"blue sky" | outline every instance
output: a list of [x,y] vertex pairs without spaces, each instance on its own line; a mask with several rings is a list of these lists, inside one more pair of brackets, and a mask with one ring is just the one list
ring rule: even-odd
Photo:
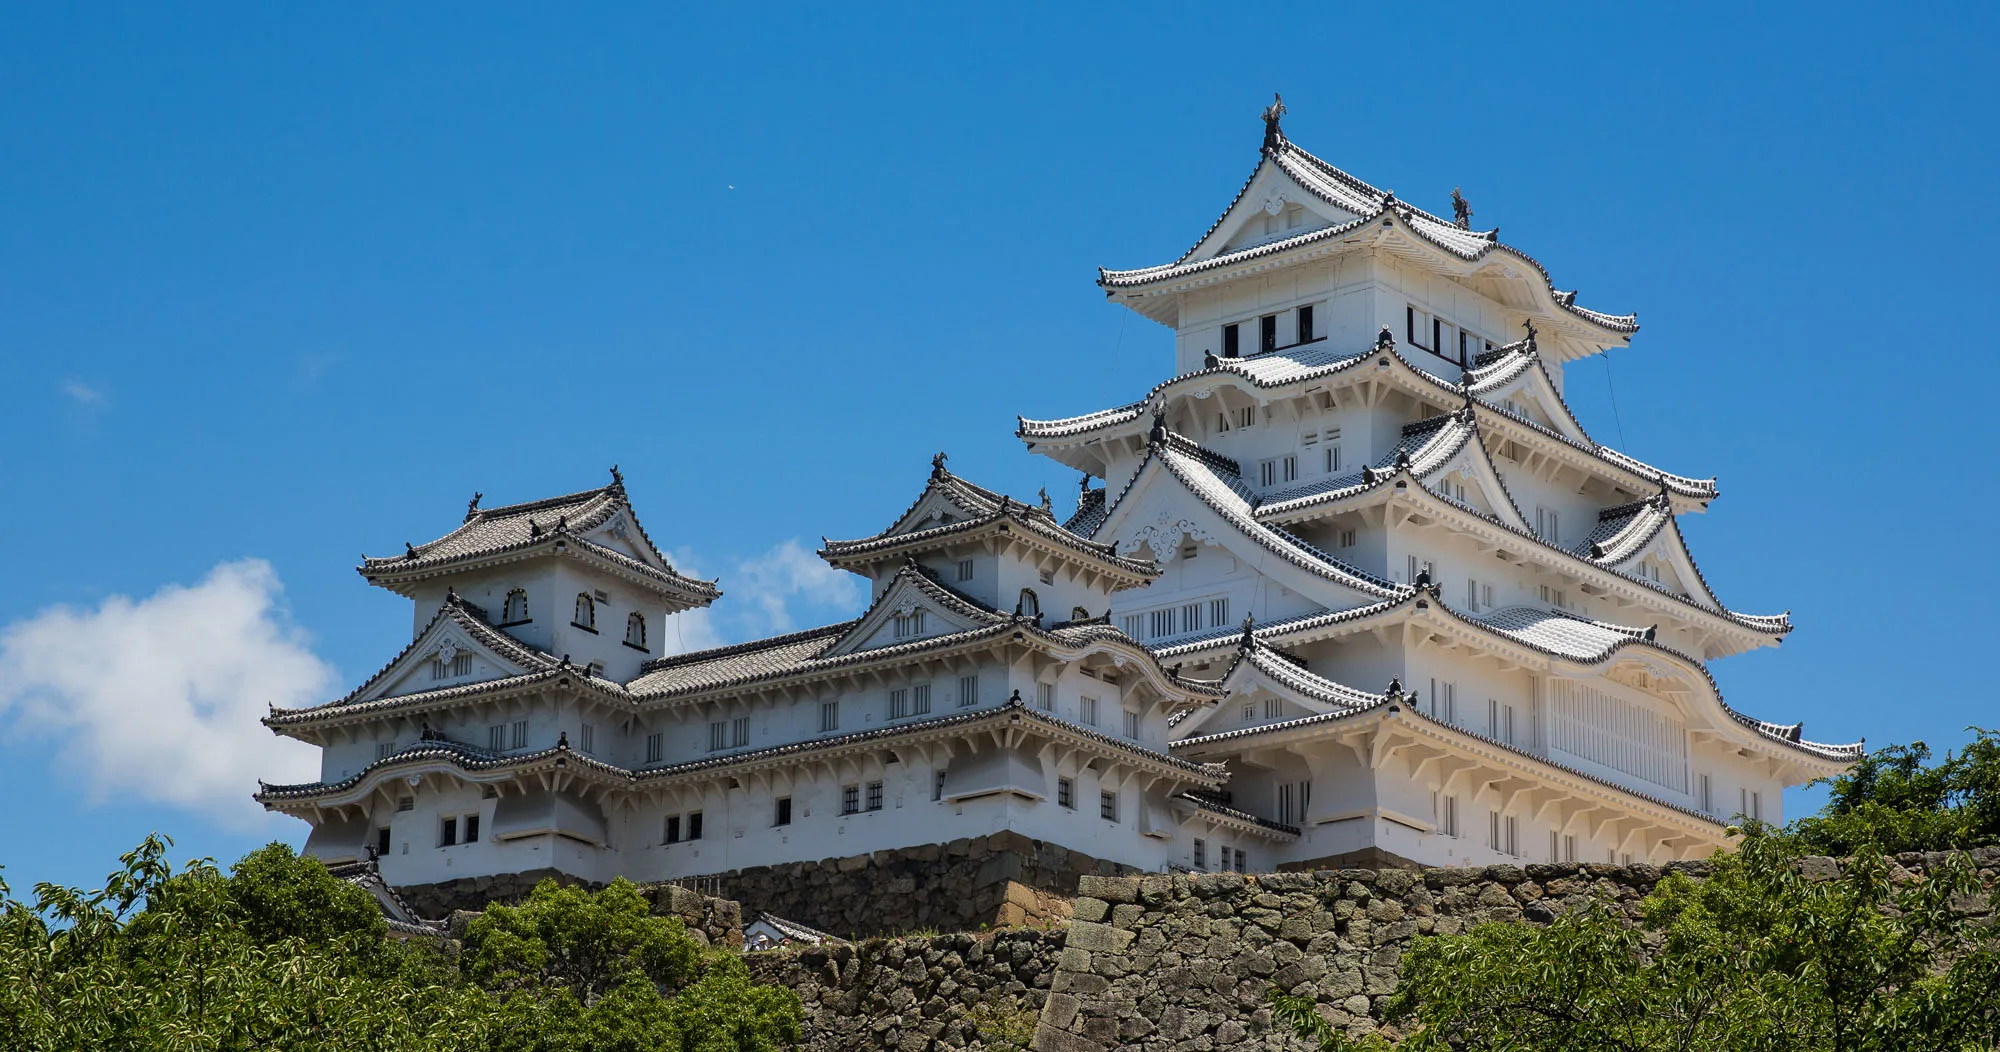
[[1131,400],[1170,369],[1170,333],[1104,302],[1093,268],[1167,262],[1205,229],[1256,161],[1261,106],[1282,89],[1294,141],[1406,199],[1440,212],[1453,186],[1591,307],[1641,314],[1634,347],[1572,368],[1568,393],[1596,436],[1681,474],[1721,476],[1723,499],[1684,526],[1711,582],[1736,609],[1794,611],[1792,640],[1715,666],[1730,701],[1830,740],[1962,742],[1968,723],[1998,724],[1983,654],[1995,627],[1995,438],[1986,411],[1994,300],[1995,24],[1989,8],[1684,9],[1630,19],[1489,5],[1384,19],[1385,8],[1266,5],[1250,10],[876,7],[591,11],[472,6],[13,8],[0,19],[0,494],[0,567],[0,845],[7,880],[89,882],[149,830],[226,861],[273,835],[300,842],[304,827],[260,818],[245,803],[257,772],[289,763],[250,721],[264,703],[330,698],[376,668],[408,638],[408,603],[359,581],[355,561],[448,530],[475,489],[492,505],[597,485],[618,462],[654,539],[732,592],[698,636],[732,639],[844,615],[857,597],[793,548],[874,531],[913,496],[936,449],[964,474],[1022,495],[1073,493],[1074,478],[1011,438],[1015,413],[1051,417]]

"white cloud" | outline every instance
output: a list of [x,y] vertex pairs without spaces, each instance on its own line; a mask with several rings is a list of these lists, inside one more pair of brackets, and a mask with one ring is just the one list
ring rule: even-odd
[[[719,581],[725,595],[712,608],[674,615],[665,645],[675,652],[684,652],[793,631],[801,627],[851,617],[867,596],[861,578],[830,566],[794,539],[782,542],[761,555],[740,561]],[[673,563],[679,572],[700,577],[699,558],[684,548],[673,553]]]
[[0,629],[0,716],[15,738],[56,742],[55,770],[81,784],[91,803],[125,796],[176,805],[243,828],[260,822],[261,809],[249,798],[259,778],[278,783],[317,778],[317,748],[270,734],[259,722],[268,702],[290,708],[326,700],[337,684],[334,670],[313,653],[303,632],[289,621],[275,569],[261,559],[220,563],[192,588],[172,584],[141,600],[115,595],[93,609],[54,606]]
[[106,398],[103,392],[75,378],[71,378],[64,381],[61,386],[62,392],[68,396],[80,407],[86,410],[95,410],[104,407]]

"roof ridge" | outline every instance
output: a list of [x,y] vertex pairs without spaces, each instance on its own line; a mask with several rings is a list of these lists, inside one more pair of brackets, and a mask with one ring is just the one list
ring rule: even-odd
[[472,516],[467,520],[500,517],[510,517],[561,505],[585,503],[600,496],[612,495],[615,491],[622,496],[623,484],[615,483],[610,485],[563,495],[521,502],[515,504],[475,509]]
[[860,617],[846,621],[759,639],[662,657],[643,663],[638,674],[642,676],[652,672],[717,658],[733,656],[802,641],[818,635],[840,636],[860,622]]

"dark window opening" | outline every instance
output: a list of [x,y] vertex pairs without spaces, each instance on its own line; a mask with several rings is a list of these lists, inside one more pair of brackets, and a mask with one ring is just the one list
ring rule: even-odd
[[381,827],[376,830],[376,855],[383,856],[390,854],[391,836],[391,829],[387,827]]
[[1418,341],[1416,329],[1416,313],[1413,307],[1406,307],[1406,342],[1415,345]]
[[687,840],[694,841],[702,839],[703,833],[703,812],[697,811],[689,813],[687,817]]
[[1298,307],[1297,316],[1297,343],[1308,343],[1314,339],[1313,324],[1313,309],[1311,305]]
[[1433,317],[1431,325],[1431,348],[1442,354],[1443,349],[1442,338],[1442,322]]
[[442,818],[440,823],[439,842],[439,847],[452,846],[457,843],[457,821],[455,817]]
[[781,797],[776,799],[774,826],[786,826],[792,823],[792,799],[788,797]]
[[1260,351],[1267,352],[1277,349],[1277,315],[1267,315],[1260,318]]
[[1028,617],[1039,617],[1041,613],[1037,594],[1032,589],[1022,589],[1017,604],[1017,614]]
[[681,839],[681,820],[679,815],[666,816],[665,822],[664,843],[669,844],[679,843]]
[[1236,324],[1230,324],[1223,327],[1223,358],[1236,358],[1240,356],[1240,326]]
[[463,820],[463,842],[468,844],[478,842],[480,820],[478,815],[466,815]]

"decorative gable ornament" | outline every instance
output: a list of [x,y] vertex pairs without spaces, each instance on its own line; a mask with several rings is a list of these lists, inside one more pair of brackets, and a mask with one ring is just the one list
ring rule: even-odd
[[1121,555],[1132,556],[1142,547],[1150,547],[1156,561],[1163,565],[1175,559],[1184,538],[1213,544],[1215,538],[1192,521],[1184,518],[1176,520],[1163,513],[1155,522],[1141,527],[1119,545],[1118,551]]

